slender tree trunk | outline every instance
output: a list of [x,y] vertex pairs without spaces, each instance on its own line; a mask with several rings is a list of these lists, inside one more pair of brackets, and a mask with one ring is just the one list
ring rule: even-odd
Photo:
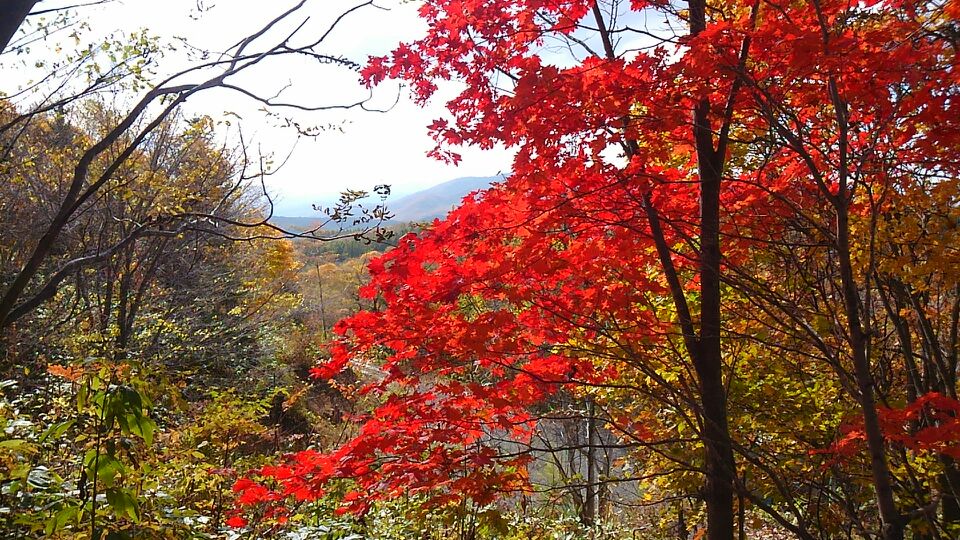
[[65,209],[65,204],[39,241],[30,258],[21,270],[0,299],[0,328],[7,326],[12,323],[8,317],[30,282],[38,272],[46,256],[53,248],[55,243],[67,221],[69,214]]
[[713,358],[707,357],[706,362],[702,358],[698,363],[697,371],[700,378],[701,399],[703,408],[703,440],[705,448],[706,482],[704,496],[707,512],[707,540],[732,540],[734,536],[734,496],[732,484],[732,472],[734,468],[734,460],[730,442],[727,418],[725,390],[722,383],[722,371]]
[[[710,117],[710,101],[703,97],[693,110],[693,132],[698,164],[700,187],[700,256],[699,267],[701,292],[700,333],[696,352],[691,354],[698,378],[701,397],[706,476],[704,495],[707,513],[707,540],[733,540],[735,527],[733,482],[736,469],[728,425],[727,399],[723,376],[721,341],[721,294],[720,265],[722,260],[720,242],[720,197],[725,145],[722,134],[715,149]],[[706,0],[688,0],[690,32],[694,37],[706,29]]]
[[585,522],[591,525],[596,523],[598,511],[597,498],[598,491],[597,486],[598,482],[597,473],[597,450],[595,412],[595,405],[593,399],[588,397],[587,400],[587,442],[586,465],[587,471],[585,500],[584,511]]
[[892,481],[885,455],[883,436],[879,421],[873,390],[873,379],[866,350],[867,337],[861,328],[857,302],[856,289],[853,285],[848,251],[843,246],[839,260],[843,277],[843,285],[856,382],[863,419],[872,477],[881,523],[881,537],[885,540],[902,540],[904,536],[902,520],[896,507]]
[[939,480],[942,497],[941,505],[943,522],[945,526],[951,526],[956,527],[960,522],[960,468],[955,460],[943,454],[940,458],[945,471],[940,476]]
[[709,122],[709,103],[705,99],[697,107],[694,114],[694,127],[699,166],[701,215],[700,226],[700,266],[701,302],[699,348],[696,354],[692,355],[700,386],[707,479],[704,496],[707,509],[707,540],[732,540],[734,536],[734,499],[733,480],[736,469],[729,432],[726,389],[723,379],[723,368],[721,344],[720,221],[720,195],[722,162],[713,147],[713,138]]
[[689,533],[686,522],[683,509],[683,505],[682,500],[678,507],[677,530],[677,536],[678,540],[689,540]]
[[[686,349],[693,362],[699,385],[703,429],[700,436],[703,443],[706,477],[703,495],[707,513],[707,540],[733,540],[735,527],[734,496],[733,484],[736,468],[729,430],[726,389],[723,379],[723,363],[721,344],[721,294],[720,265],[722,258],[720,243],[720,191],[731,115],[726,115],[715,146],[710,117],[710,101],[703,97],[693,110],[693,127],[700,185],[700,221],[699,225],[700,251],[699,269],[701,290],[700,327],[697,334],[671,254],[649,194],[644,196],[643,205],[678,315]],[[706,0],[687,0],[689,8],[689,29],[692,37],[706,30]],[[598,4],[594,3],[593,10],[608,59],[616,56]],[[745,62],[750,42],[744,41],[740,62]],[[735,82],[730,94],[730,108],[739,87]],[[627,143],[628,157],[636,150],[636,143]]]
[[848,139],[847,106],[840,96],[836,81],[831,77],[828,84],[831,98],[837,118],[839,167],[838,172],[838,191],[834,201],[836,216],[836,243],[838,262],[848,338],[853,358],[855,377],[863,419],[872,477],[881,524],[881,539],[886,540],[902,540],[904,536],[904,524],[896,505],[891,474],[886,460],[883,437],[876,407],[870,361],[867,351],[870,337],[864,330],[858,289],[852,266],[852,259],[850,250],[849,201],[851,189],[848,185]]
[[745,528],[745,498],[740,492],[737,496],[737,520],[738,540],[747,540]]

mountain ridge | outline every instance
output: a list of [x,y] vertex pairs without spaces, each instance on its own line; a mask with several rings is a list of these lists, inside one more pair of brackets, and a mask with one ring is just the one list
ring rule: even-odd
[[[448,212],[460,204],[465,196],[477,190],[489,188],[492,184],[504,180],[504,175],[496,176],[469,176],[452,179],[422,190],[391,200],[389,197],[385,203],[387,209],[393,216],[387,223],[398,223],[424,221],[445,217]],[[325,216],[319,214],[315,216],[273,216],[269,221],[277,226],[287,228],[309,229],[323,222]]]

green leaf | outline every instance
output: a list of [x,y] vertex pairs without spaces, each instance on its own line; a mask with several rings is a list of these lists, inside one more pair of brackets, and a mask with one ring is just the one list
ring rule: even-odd
[[75,420],[67,420],[50,426],[41,436],[39,440],[42,443],[50,439],[57,440],[68,430],[75,424]]
[[57,511],[51,518],[46,521],[44,529],[45,535],[50,536],[55,532],[64,529],[69,522],[75,520],[80,511],[79,506],[67,506]]
[[137,391],[132,388],[124,386],[119,389],[118,394],[120,401],[128,411],[143,411],[143,401],[141,396]]
[[27,440],[19,439],[7,439],[9,440],[0,441],[0,449],[16,450],[21,448],[28,444]]
[[115,483],[117,479],[125,474],[126,468],[123,463],[108,454],[102,453],[98,455],[94,448],[85,453],[84,462],[90,476],[94,476],[107,487],[112,487]]
[[108,502],[116,515],[120,516],[125,515],[134,521],[139,521],[139,508],[136,500],[128,491],[121,489],[108,489],[105,493]]
[[76,403],[78,412],[82,412],[83,408],[87,405],[88,389],[87,384],[82,384],[79,389],[77,395]]
[[130,433],[141,437],[148,446],[152,445],[154,432],[155,432],[157,427],[155,422],[146,416],[134,414],[129,414],[126,418]]

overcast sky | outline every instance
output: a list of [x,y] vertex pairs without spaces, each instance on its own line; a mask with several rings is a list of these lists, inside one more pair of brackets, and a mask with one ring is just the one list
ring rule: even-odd
[[[286,165],[269,180],[270,189],[276,194],[278,215],[309,215],[311,203],[329,201],[345,188],[368,189],[376,183],[391,183],[395,194],[409,193],[460,176],[489,176],[509,171],[510,155],[505,149],[486,151],[462,149],[463,159],[458,168],[438,162],[425,155],[434,145],[425,128],[430,122],[443,114],[443,96],[453,97],[455,87],[441,88],[440,97],[424,110],[412,104],[401,89],[399,103],[384,114],[352,110],[310,115],[296,114],[301,124],[339,125],[344,131],[331,130],[314,139],[298,137],[289,129],[281,129],[248,101],[237,96],[213,92],[187,102],[190,114],[202,113],[221,118],[225,110],[240,114],[245,138],[256,148],[273,153],[279,161],[295,148]],[[121,29],[128,32],[143,27],[167,42],[181,36],[195,46],[215,50],[226,48],[296,2],[288,0],[120,0],[99,6],[81,9],[93,28],[83,38],[93,40],[106,31]],[[376,0],[390,10],[364,9],[345,19],[330,38],[326,51],[363,62],[370,55],[385,54],[400,41],[416,39],[426,28],[416,15],[417,3],[398,0]],[[269,96],[284,88],[287,100],[313,105],[351,102],[368,94],[356,81],[356,75],[294,62],[275,62],[242,81],[245,87]],[[296,24],[309,17],[303,36],[320,34],[338,14],[360,1],[310,0]],[[387,85],[379,89],[374,98],[379,105],[389,105],[397,97],[397,85]],[[176,69],[178,59],[164,60],[169,69]]]

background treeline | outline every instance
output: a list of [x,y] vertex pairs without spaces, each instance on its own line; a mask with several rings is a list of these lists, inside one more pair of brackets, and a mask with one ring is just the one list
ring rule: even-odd
[[[238,474],[292,448],[330,447],[345,436],[344,416],[355,406],[335,385],[307,383],[307,371],[323,353],[326,333],[339,317],[371,306],[355,292],[366,279],[361,256],[386,237],[375,206],[359,218],[348,212],[365,193],[351,192],[319,222],[325,232],[288,231],[267,222],[273,208],[262,182],[271,172],[271,157],[254,153],[231,123],[183,112],[183,102],[202,91],[227,89],[226,79],[291,54],[314,58],[318,70],[353,70],[353,62],[325,50],[324,37],[314,36],[306,46],[293,44],[304,29],[271,34],[299,15],[298,7],[281,13],[256,32],[213,57],[187,45],[187,68],[166,74],[163,56],[177,54],[176,46],[124,28],[100,42],[85,43],[88,28],[71,8],[19,0],[0,7],[0,49],[6,82],[0,104],[0,538],[196,538],[237,536],[224,524],[233,505],[232,486]],[[347,239],[318,252],[313,246],[324,236]],[[243,96],[268,109],[270,100],[248,93]],[[56,36],[69,36],[61,49]]]
[[[362,258],[341,258],[313,247],[316,240],[293,241],[275,238],[277,232],[261,223],[268,201],[247,183],[242,170],[241,150],[225,147],[208,118],[185,120],[173,115],[144,139],[100,188],[71,214],[18,298],[3,328],[0,464],[0,529],[5,537],[131,537],[201,536],[222,529],[235,475],[276,452],[337,439],[341,417],[352,405],[331,387],[306,385],[307,370],[321,353],[324,333],[339,317],[370,306],[355,294],[366,278]],[[15,132],[6,131],[0,185],[3,200],[0,283],[7,296],[41,242],[72,177],[67,172],[94,138],[114,124],[117,115],[100,101],[82,101],[68,114],[38,113]],[[8,117],[17,113],[6,103]]]

